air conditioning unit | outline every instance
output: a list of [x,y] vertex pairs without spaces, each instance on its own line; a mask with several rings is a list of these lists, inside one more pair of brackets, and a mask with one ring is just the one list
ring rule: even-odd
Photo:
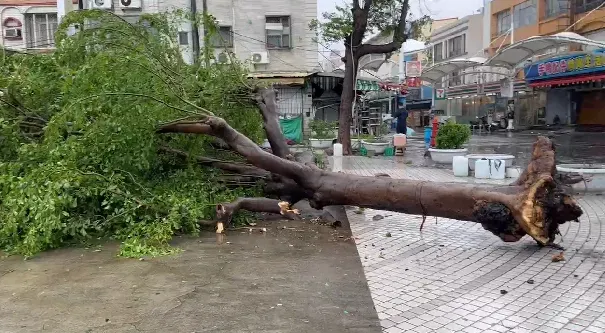
[[230,58],[228,53],[223,52],[219,54],[218,54],[217,58],[217,62],[222,64],[226,64],[230,63]]
[[21,28],[6,28],[5,31],[5,37],[10,38],[14,38],[21,37]]
[[119,0],[119,7],[122,9],[141,9],[142,5],[142,0]]
[[90,3],[90,8],[93,9],[112,9],[112,5],[113,1],[111,0],[91,0]]
[[269,63],[269,59],[268,54],[267,52],[254,52],[256,53],[252,53],[251,58],[252,63],[255,64],[267,64]]

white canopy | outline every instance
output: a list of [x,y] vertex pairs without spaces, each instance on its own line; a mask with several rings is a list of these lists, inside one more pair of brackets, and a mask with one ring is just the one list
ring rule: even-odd
[[483,65],[486,61],[486,59],[481,57],[472,57],[470,58],[460,58],[449,60],[444,61],[433,65],[424,69],[420,79],[431,82],[436,82],[443,77],[452,73],[453,72],[477,66]]
[[574,43],[589,46],[594,46],[598,48],[605,48],[605,43],[589,39],[572,32],[563,32],[552,35],[546,36],[535,36],[517,42],[499,51],[484,64],[490,66],[502,66],[508,68],[514,68],[525,61],[535,56],[544,54],[549,50],[555,50],[559,47],[570,43]]

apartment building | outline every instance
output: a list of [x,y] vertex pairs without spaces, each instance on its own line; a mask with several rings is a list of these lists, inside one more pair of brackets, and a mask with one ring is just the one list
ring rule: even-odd
[[[317,17],[317,0],[261,0],[253,2],[238,0],[81,0],[84,8],[97,8],[111,11],[134,23],[143,13],[155,13],[179,9],[190,10],[195,7],[199,13],[204,8],[218,20],[220,33],[211,42],[214,49],[216,61],[229,61],[228,53],[233,54],[242,61],[251,60],[251,71],[267,73],[284,72],[312,72],[319,69],[317,45],[312,39],[316,36],[308,27],[310,22]],[[22,49],[54,49],[54,35],[58,27],[57,10],[57,0],[0,0],[0,13],[3,25],[2,45],[9,48]],[[182,22],[177,36],[184,58],[191,63],[203,47],[203,27],[195,34],[189,22]],[[78,0],[73,0],[74,8],[78,8]],[[200,39],[194,44],[194,36]]]
[[574,32],[590,39],[605,41],[605,11],[604,0],[494,0],[490,2],[491,27],[490,44],[487,49],[492,56],[498,48],[509,46],[511,42],[519,41],[533,36],[550,35],[565,31]]
[[[2,36],[0,40],[1,45],[9,49],[35,51],[42,52],[51,51],[54,47],[54,36],[58,26],[57,9],[57,0],[0,0],[0,19],[2,23]],[[73,3],[78,4],[77,0]]]

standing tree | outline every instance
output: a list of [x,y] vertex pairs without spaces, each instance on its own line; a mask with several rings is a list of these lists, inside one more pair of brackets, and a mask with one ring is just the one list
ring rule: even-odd
[[[365,56],[372,54],[384,54],[388,56],[401,48],[403,43],[409,38],[415,38],[420,36],[421,28],[431,20],[427,15],[414,20],[409,13],[409,0],[353,0],[351,5],[343,6],[337,6],[335,13],[323,13],[323,21],[316,20],[311,24],[311,28],[316,30],[318,37],[328,43],[337,42],[343,42],[345,47],[345,54],[342,59],[345,64],[345,73],[339,113],[339,123],[338,140],[343,146],[343,154],[351,154],[350,126],[352,119],[353,103],[356,97],[356,80],[360,59]],[[376,45],[364,42],[367,34],[377,33],[393,37],[389,43]]]

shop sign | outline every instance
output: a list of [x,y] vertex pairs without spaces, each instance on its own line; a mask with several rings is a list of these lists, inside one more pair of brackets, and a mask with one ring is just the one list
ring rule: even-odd
[[422,70],[421,62],[419,61],[406,61],[405,66],[405,71],[406,77],[417,77],[421,76]]
[[417,88],[421,87],[422,81],[419,77],[407,77],[406,79],[406,83],[408,87],[413,88]]
[[446,98],[446,93],[445,89],[441,89],[435,89],[435,100],[442,100]]
[[534,63],[525,67],[524,69],[525,79],[529,81],[535,80],[548,79],[596,72],[605,71],[605,55],[604,50],[601,49],[589,54],[571,55]]

